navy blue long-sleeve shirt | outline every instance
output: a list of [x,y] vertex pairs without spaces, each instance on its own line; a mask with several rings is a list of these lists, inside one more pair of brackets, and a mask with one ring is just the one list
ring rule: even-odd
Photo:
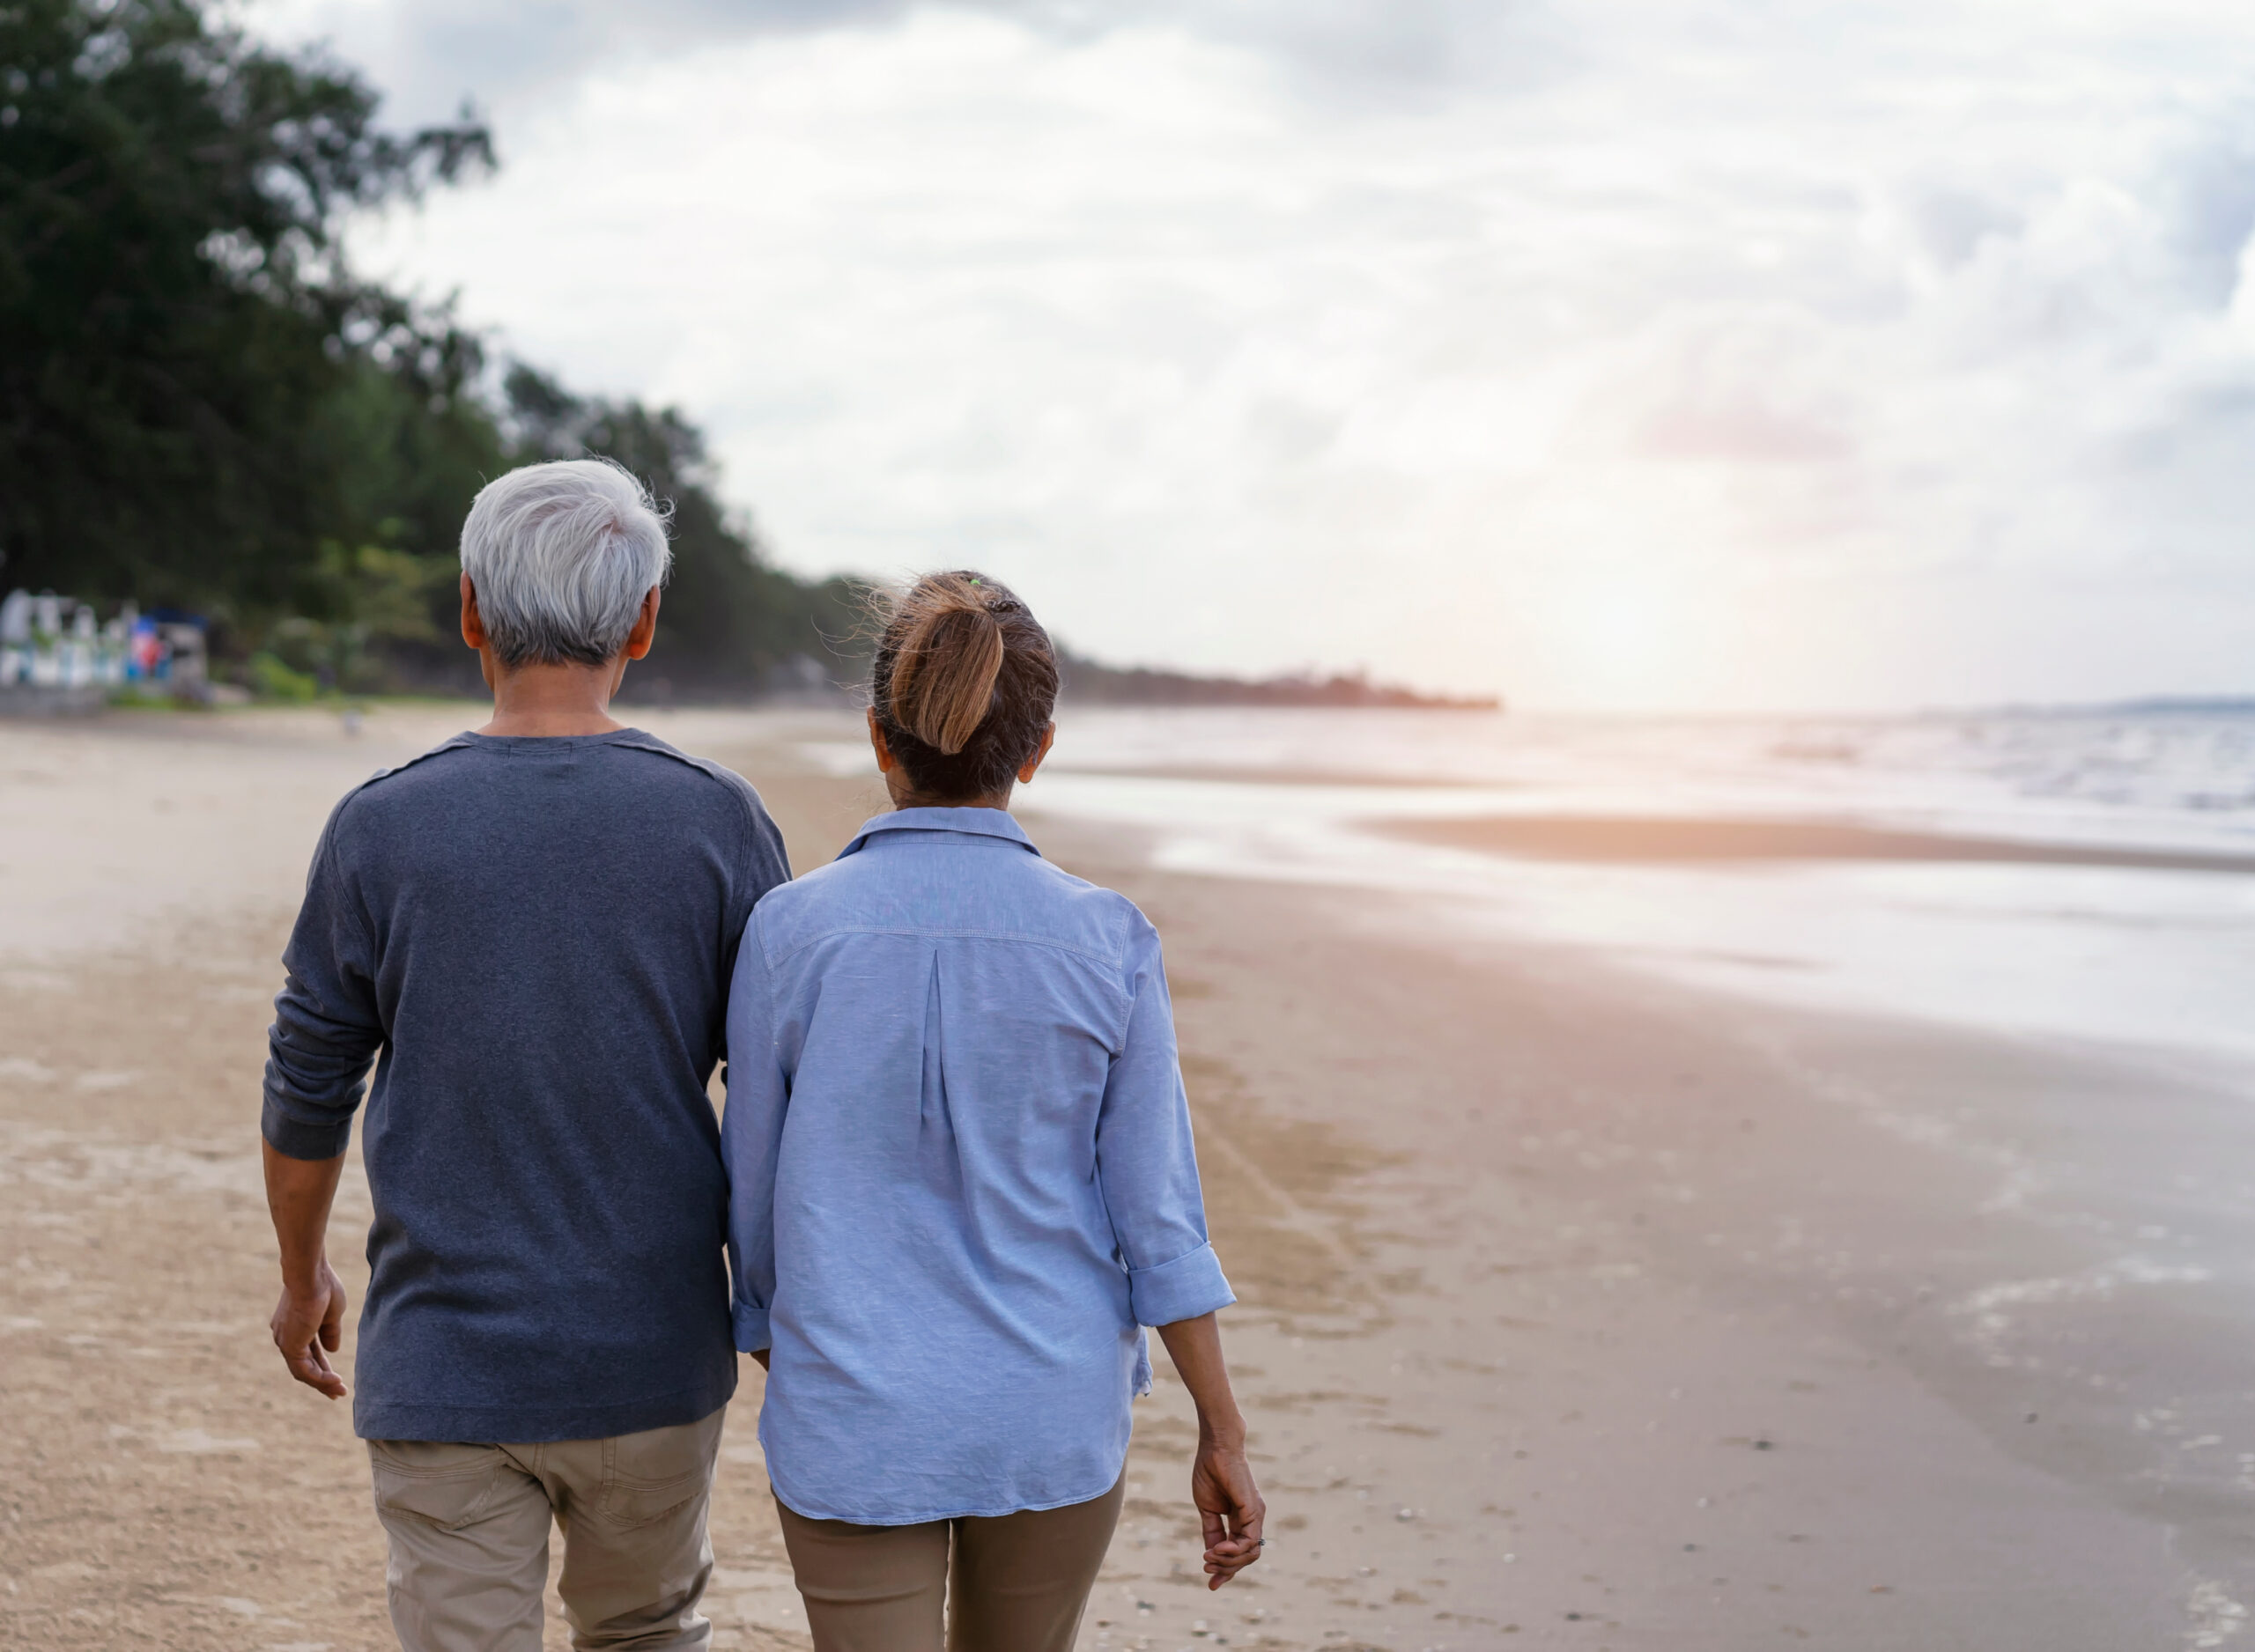
[[370,1058],[377,1058],[362,1147],[374,1206],[354,1380],[355,1427],[363,1437],[494,1443],[595,1438],[697,1420],[727,1401],[736,1383],[724,1248],[728,1190],[706,1082],[724,1054],[726,999],[737,948],[753,904],[789,876],[780,835],[748,783],[635,729],[594,736],[507,739],[464,734],[348,793],[323,830],[285,962],[264,1086],[262,1134],[279,1153],[307,1160],[343,1153]]

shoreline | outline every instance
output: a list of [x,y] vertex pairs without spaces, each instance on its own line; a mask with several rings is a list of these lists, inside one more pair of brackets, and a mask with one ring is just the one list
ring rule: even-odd
[[[2230,1410],[2243,1420],[2229,1325],[2206,1324],[2202,1304],[2159,1301],[2187,1280],[2104,1276],[2104,1250],[2055,1226],[2014,1137],[2058,1125],[2029,1111],[2073,1074],[2098,1104],[2132,1094],[2155,1103],[2161,1081],[2133,1056],[2096,1050],[2057,1058],[2018,1041],[1883,1019],[1799,1011],[1660,982],[1523,938],[1470,937],[1439,923],[1406,940],[1403,903],[1381,895],[1139,874],[1154,900],[1223,933],[1197,956],[1246,955],[1235,934],[1265,936],[1231,1015],[1184,1007],[1187,1052],[1221,1038],[1268,1070],[1251,1088],[1382,1146],[1428,1133],[1420,1191],[1386,1211],[1423,1266],[1496,1270],[1492,1290],[1451,1292],[1454,1336],[1465,1334],[1477,1298],[1550,1347],[1499,1360],[1525,1365],[1516,1417],[1528,1434],[1579,1435],[1587,1455],[1556,1467],[1535,1493],[1589,1537],[1574,1562],[1609,1580],[1638,1549],[1652,1573],[1618,1589],[1614,1644],[1736,1647],[1793,1628],[1838,1646],[2121,1648],[2232,1632],[2252,1577],[2237,1538],[2250,1506],[2226,1442],[2206,1454],[2222,1471],[2170,1481],[2161,1471],[2199,1432],[2164,1414]],[[1680,1556],[1729,1554],[1718,1576],[1759,1567],[1775,1554],[1763,1589],[1813,1606],[1793,1621],[1739,1613]],[[1676,1485],[1681,1533],[1740,1498],[1743,1523],[1728,1538],[1658,1538],[1647,1493]],[[1449,1076],[1455,1087],[1371,1120],[1350,1106],[1357,1070],[1422,1091]],[[1526,1569],[1540,1536],[1519,1528],[1512,1594],[1541,1582],[1569,1597],[1573,1578]],[[1478,1226],[1484,1186],[1491,1245],[1512,1259],[1483,1263],[1440,1235]],[[1364,992],[1345,999],[1322,985],[1360,954]],[[1564,1364],[1606,1346],[1625,1351],[1635,1369]]]
[[[1182,1489],[1189,1411],[1167,1374],[1137,1410],[1128,1511],[1078,1642],[1088,1652],[1171,1652],[1174,1647],[1713,1648],[1801,1639],[1851,1649],[2225,1646],[2244,1628],[2255,1420],[2239,1386],[2243,1282],[2207,1265],[2237,1240],[2237,1192],[2225,1169],[2192,1190],[2150,1122],[2173,1116],[2226,1167],[2246,1132],[2238,1087],[2119,1051],[1769,1006],[1608,966],[1568,946],[1438,922],[1429,897],[1155,870],[1135,830],[1041,814],[1038,788],[1023,811],[1045,854],[1137,899],[1164,937],[1217,1249],[1242,1298],[1226,1332],[1275,1523],[1268,1559],[1219,1597],[1199,1589]],[[67,1649],[145,1640],[203,1652],[320,1639],[337,1651],[384,1646],[381,1545],[347,1418],[287,1382],[262,1337],[273,1271],[255,1167],[255,1092],[277,955],[319,822],[347,785],[461,725],[451,709],[373,714],[357,741],[315,712],[181,741],[162,728],[0,727],[0,770],[45,774],[0,808],[0,892],[104,937],[70,948],[11,930],[0,954],[0,1169],[11,1184],[0,1224],[20,1262],[0,1283],[14,1411],[0,1447],[29,1507],[0,1597],[1,1638]],[[881,806],[874,778],[828,777],[801,746],[847,728],[835,716],[636,713],[654,734],[750,775],[806,870]],[[752,1433],[759,1374],[746,1361],[714,1505],[716,1648],[804,1646]],[[357,1303],[367,1205],[355,1156],[331,1244]]]

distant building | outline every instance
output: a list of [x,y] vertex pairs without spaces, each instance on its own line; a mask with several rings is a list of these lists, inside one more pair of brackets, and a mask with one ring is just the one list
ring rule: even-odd
[[0,690],[48,701],[98,704],[108,692],[131,685],[146,685],[161,693],[201,700],[208,692],[208,657],[204,623],[197,616],[162,609],[145,616],[129,600],[105,622],[94,606],[50,591],[35,594],[18,588],[0,600]]

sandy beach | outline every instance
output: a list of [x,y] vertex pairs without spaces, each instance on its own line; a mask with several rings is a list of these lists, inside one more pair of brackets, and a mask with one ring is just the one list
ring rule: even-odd
[[[1614,969],[1559,945],[1450,926],[1411,896],[1155,870],[1137,833],[1044,812],[1038,782],[1021,812],[1046,854],[1141,902],[1166,941],[1216,1244],[1242,1301],[1224,1319],[1273,1520],[1268,1556],[1238,1586],[1205,1593],[1185,1488],[1189,1407],[1166,1375],[1139,1412],[1128,1514],[1083,1631],[1083,1648],[1740,1648],[1806,1641],[1830,1648],[2107,1652],[2238,1643],[2255,1594],[2255,1424],[2239,1302],[2169,1261],[2169,1233],[2201,1198],[2136,1121],[2166,1115],[2203,1132],[2220,1166],[2253,1148],[2237,1074],[2193,1061],[1762,1005]],[[447,706],[377,708],[357,732],[312,711],[0,726],[0,1353],[7,1369],[0,1642],[29,1648],[384,1648],[381,1544],[348,1413],[288,1382],[265,1337],[276,1280],[256,1159],[257,1088],[278,955],[321,820],[351,784],[478,719]],[[879,797],[806,754],[852,734],[834,714],[678,712],[636,720],[758,785],[802,870],[830,859]],[[752,1432],[760,1374],[746,1361],[714,1507],[716,1647],[806,1646]],[[2108,1221],[2162,1228],[2145,1273],[2129,1275],[2056,1198],[2074,1166],[2107,1170]],[[367,1196],[355,1171],[339,1204],[331,1251],[358,1304]]]

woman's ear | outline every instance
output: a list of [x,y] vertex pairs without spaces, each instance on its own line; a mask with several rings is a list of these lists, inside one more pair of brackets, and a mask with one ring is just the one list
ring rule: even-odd
[[898,761],[890,751],[873,707],[866,712],[870,740],[880,773],[889,775],[896,766]]
[[1039,769],[1054,747],[1056,730],[1055,723],[1052,721],[1046,726],[1039,743],[1034,753],[1018,772],[1017,778],[1020,784],[1031,783]]

